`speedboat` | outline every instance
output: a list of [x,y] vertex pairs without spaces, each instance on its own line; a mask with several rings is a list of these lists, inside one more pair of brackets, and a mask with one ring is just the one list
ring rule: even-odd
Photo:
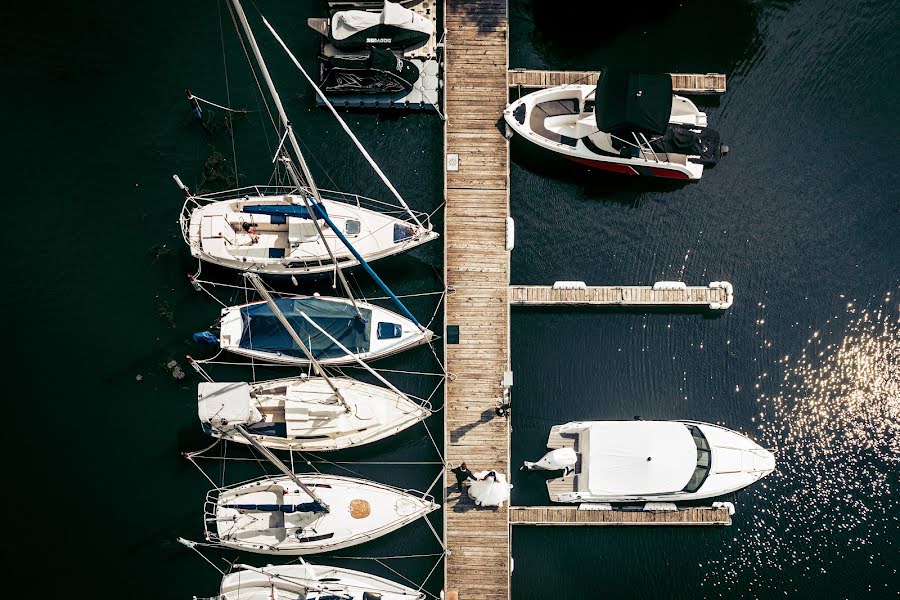
[[300,564],[274,565],[258,568],[240,564],[234,565],[236,569],[223,576],[218,600],[306,600],[331,598],[343,600],[424,600],[424,594],[411,588],[384,578],[354,570],[324,565],[315,565],[304,561]]
[[[282,297],[274,300],[277,307],[317,361],[323,365],[340,365],[355,364],[358,360],[375,360],[430,342],[434,332],[417,325],[407,318],[379,306],[358,300],[314,295]],[[222,349],[254,359],[283,364],[308,365],[309,361],[304,351],[300,348],[266,301],[251,303],[223,308],[221,314],[219,344]]]
[[[305,451],[319,451],[336,450],[378,441],[401,431],[425,419],[431,414],[430,410],[413,402],[409,397],[387,388],[344,377],[328,377],[302,376],[254,383],[236,382],[201,382],[198,387],[198,412],[204,431],[215,437],[241,443],[249,443],[244,435],[250,435],[263,446],[275,449]],[[332,386],[340,392],[340,400]],[[244,432],[236,430],[239,425]]]
[[326,94],[382,94],[403,96],[410,92],[420,76],[420,69],[410,60],[397,56],[389,50],[373,48],[368,51],[355,54],[328,56],[324,55],[320,57],[322,74],[320,87]]
[[434,33],[434,24],[430,19],[396,3],[385,0],[381,11],[353,10],[338,11],[333,14],[326,28],[329,41],[335,48],[342,50],[359,50],[370,47],[381,48],[406,49],[423,44],[429,40]]
[[550,499],[555,502],[582,503],[596,502],[687,501],[721,496],[748,486],[775,470],[775,456],[744,435],[717,425],[692,421],[595,421],[573,422],[552,427],[548,441],[549,453],[538,462],[525,464],[526,468],[536,470],[564,470],[563,476],[546,481]]
[[673,94],[671,76],[666,74],[639,74],[604,71],[597,86],[576,84],[551,87],[528,94],[509,105],[504,112],[504,119],[512,131],[540,147],[549,150],[577,163],[613,173],[691,180],[700,180],[705,167],[713,166],[729,148],[720,143],[719,133],[707,126],[707,116],[689,99]]
[[[307,207],[295,189],[263,186],[256,186],[227,192],[188,196],[182,211],[180,220],[183,236],[193,256],[203,261],[234,269],[268,275],[294,276],[313,275],[333,272],[336,265],[331,259],[332,253],[338,267],[354,267],[360,263],[333,229],[321,217],[314,223]],[[309,203],[315,212],[325,214],[367,262],[404,252],[439,237],[429,222],[413,222],[396,213],[386,212],[383,203],[353,195],[322,191],[322,204]]]
[[371,540],[391,532],[439,508],[428,495],[419,496],[384,484],[361,479],[325,474],[300,474],[293,478],[285,476],[268,477],[235,486],[212,490],[207,495],[205,507],[205,534],[208,541],[239,550],[274,555],[301,555],[341,549]]

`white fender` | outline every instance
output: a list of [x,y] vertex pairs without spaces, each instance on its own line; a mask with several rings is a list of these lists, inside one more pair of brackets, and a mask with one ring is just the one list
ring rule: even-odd
[[529,470],[545,470],[550,471],[563,470],[569,467],[574,467],[577,461],[577,455],[573,448],[559,448],[549,452],[537,462],[524,461],[525,468]]

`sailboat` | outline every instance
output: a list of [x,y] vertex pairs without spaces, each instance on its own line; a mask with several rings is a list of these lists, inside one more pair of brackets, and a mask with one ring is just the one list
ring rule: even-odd
[[296,474],[267,448],[248,436],[247,441],[281,471],[284,475],[265,477],[233,486],[213,489],[207,495],[203,511],[206,540],[227,547],[265,554],[300,555],[330,551],[363,543],[391,532],[439,508],[430,496],[423,494],[415,495],[410,492],[368,480],[327,474]]
[[222,578],[218,600],[280,600],[326,598],[345,600],[424,600],[425,595],[421,592],[387,579],[359,571],[324,565],[315,565],[305,561],[299,564],[273,565],[259,568],[237,563],[235,569]]
[[[351,267],[406,251],[439,237],[426,214],[413,211],[352,133],[312,80],[307,78],[379,176],[396,198],[398,205],[357,195],[319,189],[311,173],[240,3],[234,3],[235,10],[277,110],[284,132],[273,162],[279,161],[286,170],[292,186],[253,186],[207,194],[192,194],[176,175],[175,180],[187,196],[179,220],[183,237],[194,257],[206,262],[237,270],[276,276],[299,276],[329,273],[341,267]],[[287,146],[293,151],[294,159],[288,154]]]
[[256,276],[250,278],[290,339],[311,364],[316,374],[253,383],[237,382],[213,382],[194,361],[195,369],[208,380],[198,385],[198,413],[205,432],[222,439],[285,450],[312,451],[334,450],[375,442],[407,428],[427,418],[431,413],[430,409],[413,401],[358,357],[346,354],[382,383],[384,387],[366,383],[346,377],[334,377],[328,374],[296,331],[286,326],[286,318]]

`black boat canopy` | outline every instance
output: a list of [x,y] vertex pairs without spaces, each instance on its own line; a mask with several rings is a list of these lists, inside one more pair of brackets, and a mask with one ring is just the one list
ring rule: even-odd
[[667,74],[641,74],[604,70],[598,83],[595,96],[595,114],[598,130],[614,134],[631,133],[664,134],[670,119],[672,103],[672,83],[671,76]]

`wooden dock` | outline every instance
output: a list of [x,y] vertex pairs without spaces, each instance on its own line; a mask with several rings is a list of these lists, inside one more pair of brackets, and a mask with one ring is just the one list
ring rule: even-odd
[[456,592],[459,599],[509,600],[509,524],[507,508],[483,510],[455,491],[455,479],[449,469],[465,461],[473,472],[492,468],[509,474],[509,429],[507,419],[493,413],[504,397],[503,376],[509,368],[509,254],[505,245],[509,201],[508,178],[508,143],[495,126],[507,104],[507,0],[445,1],[445,107],[447,120],[445,124],[445,281],[454,291],[445,300],[445,323],[449,329],[445,342],[446,369],[450,375],[445,387],[445,429],[444,452],[447,465],[444,510],[444,539],[450,554],[446,557],[444,579],[448,599]]
[[[600,75],[599,71],[551,71],[539,70],[511,69],[508,73],[508,86],[511,88],[532,90],[555,86],[573,84],[583,84],[596,85]],[[708,73],[706,74],[671,74],[674,92],[691,95],[711,95],[724,94],[726,90],[726,78],[725,74]]]
[[560,526],[731,526],[731,516],[728,507],[691,507],[668,510],[621,509],[607,510],[585,509],[574,506],[518,507],[509,508],[510,525]]
[[585,306],[593,305],[602,306],[685,306],[705,307],[712,309],[730,308],[729,296],[730,286],[686,286],[681,289],[654,289],[654,286],[586,286],[578,288],[557,288],[553,286],[509,286],[509,301],[511,305],[532,306],[562,305]]

